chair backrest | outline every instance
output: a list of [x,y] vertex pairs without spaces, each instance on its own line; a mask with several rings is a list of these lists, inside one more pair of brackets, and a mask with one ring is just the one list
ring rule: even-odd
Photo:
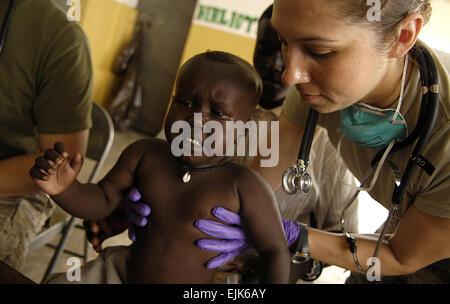
[[92,127],[90,131],[86,157],[96,161],[96,165],[90,175],[88,181],[90,183],[95,181],[101,168],[112,145],[114,137],[114,126],[111,118],[108,112],[100,105],[94,102],[92,109]]

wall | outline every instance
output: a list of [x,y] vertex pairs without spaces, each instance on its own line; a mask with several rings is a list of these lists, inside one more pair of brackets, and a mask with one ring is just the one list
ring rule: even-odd
[[[129,42],[135,29],[135,25],[140,22],[143,26],[144,39],[141,76],[143,81],[142,102],[142,108],[134,128],[150,135],[156,135],[161,128],[165,112],[170,99],[171,92],[191,21],[196,2],[195,0],[80,0],[81,14],[80,24],[90,40],[92,57],[94,68],[94,100],[107,107],[111,99],[111,93],[118,79],[111,71],[111,67],[114,60],[123,47]],[[67,0],[55,0],[67,12]]]
[[450,0],[431,0],[432,8],[432,15],[429,23],[425,25],[420,34],[419,38],[429,45],[431,47],[445,52],[450,53],[450,23],[449,19],[450,9]]
[[164,117],[170,98],[173,85],[180,61],[196,3],[196,0],[141,0],[139,4],[139,15],[138,20],[144,24],[144,39],[142,64],[143,96],[141,112],[133,128],[150,135],[156,135],[161,129]]
[[[133,33],[138,13],[137,9],[115,0],[80,0],[80,7],[81,10],[79,23],[88,37],[90,45],[94,71],[94,84],[93,97],[94,101],[105,106],[109,103],[112,88],[117,80],[117,78],[111,71],[112,64],[117,55],[130,39]],[[67,11],[67,1],[63,0],[55,0],[55,2]],[[132,1],[120,1],[123,2],[134,2]]]
[[111,91],[117,78],[111,71],[111,67],[117,55],[121,50],[129,41],[132,36],[138,13],[136,9],[112,0],[86,0],[85,17],[81,19],[81,25],[89,38],[94,69],[94,100],[103,105],[107,105],[110,98]]

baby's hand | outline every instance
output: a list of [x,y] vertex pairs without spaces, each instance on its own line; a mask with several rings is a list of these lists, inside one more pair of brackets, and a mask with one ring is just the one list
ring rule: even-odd
[[30,169],[29,174],[37,185],[45,192],[51,195],[58,195],[67,189],[75,180],[83,164],[83,160],[80,153],[76,152],[71,160],[65,148],[63,143],[57,141],[54,145],[54,149],[48,149],[43,156],[36,158],[34,166]]

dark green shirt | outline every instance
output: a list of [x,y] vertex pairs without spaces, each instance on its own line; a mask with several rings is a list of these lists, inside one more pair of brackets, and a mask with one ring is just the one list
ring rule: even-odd
[[[92,62],[87,38],[78,24],[68,21],[64,12],[51,0],[16,0],[16,1],[3,52],[0,56],[0,160],[14,156],[38,152],[39,150],[36,134],[58,134],[76,132],[91,128],[92,86]],[[2,26],[11,0],[0,0],[0,26]]]

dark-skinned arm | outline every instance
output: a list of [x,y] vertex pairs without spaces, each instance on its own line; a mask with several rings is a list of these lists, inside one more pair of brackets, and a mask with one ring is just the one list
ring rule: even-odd
[[[382,276],[392,276],[410,274],[415,272],[433,263],[450,257],[450,219],[441,217],[432,216],[421,211],[413,205],[411,205],[402,219],[395,233],[390,237],[389,242],[383,243],[379,252],[379,256]],[[308,232],[309,244],[312,258],[353,271],[358,271],[343,235],[321,231],[316,229],[308,228]],[[371,236],[355,235],[356,239],[357,251],[358,258],[363,268],[367,270],[366,262],[373,254],[377,240],[377,236]]]
[[289,282],[290,266],[290,257],[282,224],[275,197],[268,184],[254,172],[246,169],[240,180],[239,189],[241,204],[240,214],[245,231],[253,246],[258,252],[260,256],[260,283],[271,284],[286,284]]
[[143,155],[142,142],[138,142],[129,146],[121,155],[115,166],[111,170],[98,184],[82,184],[74,179],[81,168],[82,163],[81,154],[75,153],[72,159],[68,159],[68,152],[58,151],[61,157],[60,163],[53,168],[55,172],[39,179],[32,175],[35,179],[36,184],[44,191],[48,193],[63,209],[74,216],[86,219],[99,219],[103,218],[112,212],[122,201],[125,193],[133,184],[136,167]]
[[[36,158],[42,154],[40,152],[35,154],[29,154],[12,157],[0,161],[0,197],[18,196],[37,191],[40,190],[29,177],[28,173],[29,169],[34,163]],[[44,152],[48,149],[52,148],[53,144],[58,141],[63,142],[70,154],[78,151],[85,154],[89,134],[89,130],[84,130],[79,132],[64,134],[38,134],[38,140],[41,152]]]

